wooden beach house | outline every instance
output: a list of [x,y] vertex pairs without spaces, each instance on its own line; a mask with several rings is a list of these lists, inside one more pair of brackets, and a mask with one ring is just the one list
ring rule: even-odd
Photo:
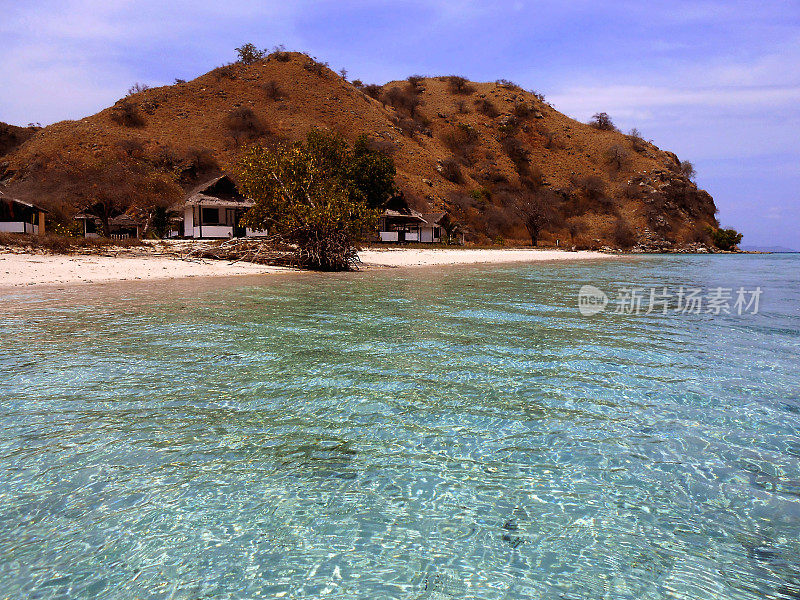
[[41,235],[45,234],[45,216],[46,210],[28,202],[7,196],[4,192],[0,191],[0,232]]
[[[448,239],[447,229],[449,224],[447,213],[443,212],[427,213],[421,213],[412,209],[402,210],[387,209],[380,215],[378,236],[381,242],[398,243],[416,242],[423,243],[439,243]],[[457,239],[448,241],[457,241],[462,239],[459,233]]]
[[[144,221],[127,214],[121,214],[109,219],[109,226],[111,239],[124,239],[137,238],[141,237],[145,225]],[[93,215],[84,212],[77,214],[74,219],[81,222],[84,237],[91,238],[96,238],[102,236],[102,225],[100,219]]]
[[240,225],[240,218],[254,205],[253,201],[241,195],[229,175],[222,175],[204,183],[191,191],[181,206],[172,208],[183,213],[183,236],[189,238],[208,238],[257,237],[266,235],[266,232],[249,229]]

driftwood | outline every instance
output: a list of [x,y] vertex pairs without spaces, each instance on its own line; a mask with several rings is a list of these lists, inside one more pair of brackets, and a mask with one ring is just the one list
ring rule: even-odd
[[280,266],[298,266],[296,249],[269,238],[260,239],[234,239],[222,241],[206,242],[196,242],[186,251],[172,252],[172,254],[184,260],[192,261],[201,259],[224,260],[231,261],[231,264],[242,261],[258,264]]

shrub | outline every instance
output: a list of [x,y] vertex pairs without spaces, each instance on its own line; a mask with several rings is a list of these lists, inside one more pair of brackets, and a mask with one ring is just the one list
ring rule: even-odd
[[398,127],[403,135],[413,138],[414,137],[421,132],[421,127],[419,123],[413,119],[408,117],[402,117],[397,123]]
[[207,148],[200,148],[192,147],[187,150],[186,155],[191,168],[199,174],[214,171],[218,169],[219,165],[212,151]]
[[625,198],[633,200],[639,200],[643,198],[644,193],[641,185],[634,183],[627,183],[622,187],[621,191],[621,195]]
[[472,127],[465,124],[459,124],[459,125],[444,132],[441,137],[442,143],[450,150],[463,162],[471,162],[471,157],[479,140],[479,133]]
[[273,58],[279,62],[288,62],[291,58],[290,53],[286,51],[285,46],[281,44],[273,48],[271,52],[268,56],[268,58]]
[[174,80],[174,85],[179,85],[187,83],[186,79],[176,78]]
[[535,90],[531,90],[530,93],[539,101],[543,103],[546,103],[546,98],[544,94],[539,92]]
[[616,144],[608,148],[604,153],[604,157],[608,165],[612,172],[617,173],[630,167],[631,163],[631,157],[629,151],[620,145]]
[[380,99],[382,92],[382,86],[375,84],[368,84],[363,87],[363,92],[368,96],[374,99]]
[[167,172],[173,172],[178,170],[181,165],[182,161],[181,157],[178,154],[171,146],[162,146],[157,148],[150,158],[150,162],[158,169]]
[[467,79],[461,76],[452,75],[445,78],[448,85],[448,89],[452,94],[465,95],[475,92],[475,88],[471,85]]
[[702,244],[706,246],[711,246],[713,243],[710,233],[711,228],[696,227],[689,233],[687,241]]
[[111,112],[111,119],[119,125],[127,127],[140,128],[146,126],[146,121],[140,112],[137,104],[126,100],[120,102],[114,106]]
[[420,75],[412,75],[407,78],[409,85],[414,89],[416,93],[421,93],[424,89],[424,77]]
[[506,136],[501,141],[501,145],[506,154],[514,164],[519,175],[522,176],[530,173],[529,153],[522,142],[518,138],[511,136]]
[[606,131],[617,131],[617,129],[613,122],[611,118],[606,112],[600,112],[593,115],[589,123],[589,125],[599,130]]
[[513,109],[513,115],[517,118],[523,120],[528,119],[534,112],[532,107],[528,103],[524,102],[516,103]]
[[517,90],[521,91],[523,89],[511,80],[505,79],[499,79],[495,81],[496,85],[505,89]]
[[518,119],[513,115],[506,115],[501,118],[500,123],[498,130],[503,134],[507,135],[511,135],[515,132],[519,125]]
[[718,248],[725,251],[730,251],[735,250],[737,245],[741,242],[743,235],[732,228],[724,229],[709,228],[708,231],[711,237],[713,244]]
[[440,173],[444,178],[453,183],[460,184],[464,182],[463,174],[457,161],[453,158],[449,158],[444,160],[439,164],[438,169]]
[[459,114],[467,114],[470,112],[467,103],[462,99],[458,100],[457,100],[455,104],[456,110]]
[[129,158],[140,158],[143,156],[145,147],[143,142],[138,139],[126,139],[117,142],[117,145],[122,153]]
[[647,149],[647,142],[643,138],[640,131],[636,128],[632,128],[628,134],[628,138],[631,140],[632,146],[635,152],[640,153],[644,153]]
[[274,101],[280,100],[283,96],[283,92],[276,80],[270,80],[262,86],[264,90],[266,97],[271,100]]
[[485,202],[491,199],[491,191],[485,187],[472,190],[469,195],[474,201],[479,202]]
[[306,62],[303,64],[303,68],[308,71],[318,76],[323,77],[327,75],[327,71],[329,67],[327,62],[318,61],[317,59],[312,57],[308,57]]
[[398,149],[398,145],[391,141],[392,140],[378,139],[369,137],[365,139],[366,147],[373,152],[377,152],[388,156],[394,154]]
[[249,65],[263,59],[266,54],[266,50],[261,50],[251,43],[247,43],[235,49],[238,57],[238,61],[245,65]]
[[605,197],[606,189],[605,183],[599,176],[593,175],[589,175],[578,180],[578,186],[582,191],[585,197],[590,201],[595,202],[600,200]]
[[566,221],[566,227],[568,234],[569,232],[571,242],[575,244],[576,237],[582,234],[586,231],[587,227],[586,223],[582,218],[578,217],[572,217]]
[[486,99],[478,99],[475,103],[477,109],[480,113],[492,118],[499,116],[499,112],[493,103]]
[[239,107],[230,111],[225,118],[224,123],[237,145],[244,139],[252,139],[263,135],[268,132],[268,128],[254,112],[250,107]]
[[388,104],[395,108],[398,112],[402,112],[406,113],[413,118],[420,103],[418,95],[412,87],[404,90],[396,86],[391,88],[384,94],[383,99],[384,103]]
[[507,177],[500,171],[494,168],[490,168],[482,174],[482,179],[487,182],[493,184],[499,184],[508,182]]
[[521,184],[528,190],[535,191],[544,186],[545,180],[544,175],[540,168],[536,165],[532,166],[528,164],[528,168],[526,172],[522,173],[520,177]]
[[544,138],[544,148],[551,150],[562,150],[566,147],[562,139],[558,136],[552,131],[547,129],[540,131]]
[[129,88],[127,92],[127,96],[129,97],[150,89],[149,85],[136,82]]
[[[504,237],[511,234],[516,224],[515,220],[515,216],[511,211],[505,210],[493,205],[487,205],[483,213],[483,230],[486,236],[492,240],[492,243],[500,242],[500,245],[504,244]],[[480,226],[479,220],[476,225]]]
[[612,234],[615,244],[622,248],[627,249],[633,247],[638,242],[636,233],[626,220],[620,218],[615,222]]
[[682,175],[688,179],[693,181],[696,176],[696,170],[693,164],[689,161],[681,161],[680,166],[680,171]]
[[358,89],[362,90],[364,88],[364,84],[363,83],[360,79],[356,79],[351,82],[352,85]]
[[235,65],[231,63],[229,64],[223,65],[215,69],[211,72],[214,77],[218,81],[222,79],[229,79],[234,80],[237,76]]

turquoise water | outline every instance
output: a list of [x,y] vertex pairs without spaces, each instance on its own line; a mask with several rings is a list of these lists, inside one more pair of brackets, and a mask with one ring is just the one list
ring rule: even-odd
[[[576,264],[480,266],[150,284],[124,284],[1,293],[0,387],[0,598],[347,598],[729,599],[800,598],[800,257],[788,256],[651,257]],[[609,291],[623,285],[763,288],[759,314],[579,315],[576,294],[583,283]]]

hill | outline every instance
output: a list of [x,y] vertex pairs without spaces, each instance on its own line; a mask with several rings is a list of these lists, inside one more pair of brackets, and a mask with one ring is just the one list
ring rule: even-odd
[[41,127],[31,125],[26,127],[20,127],[0,122],[0,159],[5,155],[11,152],[33,136]]
[[103,172],[103,165],[114,165],[117,180],[124,171],[133,181],[152,182],[154,177],[174,180],[185,189],[219,171],[229,169],[247,144],[303,139],[311,127],[334,129],[351,141],[365,134],[373,147],[392,155],[397,167],[397,183],[410,207],[424,211],[446,210],[475,243],[529,241],[521,208],[533,196],[549,206],[540,240],[546,243],[584,247],[641,245],[652,248],[707,242],[706,227],[716,225],[714,200],[692,182],[678,158],[635,135],[624,135],[612,127],[598,128],[572,120],[551,107],[541,95],[523,90],[510,82],[475,83],[459,77],[413,77],[379,86],[350,82],[303,53],[274,52],[261,61],[226,65],[185,83],[134,91],[107,109],[78,121],[63,121],[38,130],[0,160],[0,178],[12,193],[47,206],[56,218],[67,220],[77,209],[77,198],[88,196],[87,186],[113,185],[113,181],[99,182],[84,174]]

